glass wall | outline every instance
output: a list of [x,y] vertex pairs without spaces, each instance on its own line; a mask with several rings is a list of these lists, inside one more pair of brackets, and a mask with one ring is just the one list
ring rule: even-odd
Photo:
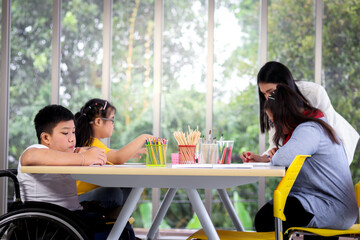
[[[357,34],[360,30],[360,26],[359,21],[360,11],[359,7],[360,1],[324,1],[323,34],[323,62],[322,79],[327,92],[335,110],[345,118],[355,129],[360,130],[360,125],[359,121],[360,117],[360,58],[359,34]],[[354,182],[357,182],[360,171],[360,147],[358,143],[351,167]]]
[[[153,127],[153,88],[154,84],[153,75],[153,67],[154,63],[153,59],[154,31],[154,1],[125,1],[115,0],[113,8],[113,23],[111,81],[111,102],[117,107],[115,130],[111,138],[111,148],[117,149],[122,147],[139,135],[146,133],[152,135]],[[138,206],[133,215],[136,220],[133,227],[149,228],[152,220],[152,189],[145,189]],[[145,162],[145,157],[131,160],[129,162]]]
[[67,107],[75,113],[80,110],[81,106],[85,104],[85,102],[94,97],[101,98],[102,72],[102,65],[103,55],[102,51],[103,43],[103,1],[91,0],[68,0],[62,2],[61,35],[61,60],[60,69],[61,73],[59,95],[61,104]]
[[44,106],[51,103],[51,53],[52,31],[52,1],[32,0],[13,0],[11,3],[11,42],[10,77],[10,99],[9,134],[9,168],[15,168],[19,157],[26,147],[37,142],[33,121],[35,114]]
[[270,0],[268,10],[268,60],[280,61],[288,67],[296,80],[301,80],[314,82],[315,48],[315,5],[314,0]]
[[154,15],[154,0],[148,1],[118,1],[114,1],[113,12],[112,62],[111,71],[111,101],[117,108],[115,131],[111,139],[111,147],[117,149],[125,145],[139,135],[144,133],[151,134],[153,126],[153,60],[153,55]]
[[[207,26],[208,12],[207,1],[203,0],[170,0],[164,2],[164,18],[163,37],[162,60],[162,82],[161,131],[164,137],[169,138],[169,144],[168,153],[174,153],[178,152],[177,142],[173,136],[174,131],[187,132],[189,127],[193,130],[198,128],[201,133],[205,135],[206,91],[206,68],[207,46]],[[176,195],[174,203],[171,205],[165,219],[167,223],[174,228],[186,228],[190,220],[196,218],[193,214],[192,208],[186,197],[185,191],[179,190]]]
[[[259,125],[256,80],[256,75],[258,67],[259,19],[259,1],[239,1],[232,0],[228,1],[216,1],[215,12],[214,45],[214,94],[213,98],[214,106],[213,128],[214,132],[214,136],[218,139],[223,135],[224,140],[234,140],[234,150],[232,154],[232,162],[241,163],[240,154],[244,151],[250,150],[256,152],[258,151]],[[246,229],[252,230],[252,218],[258,209],[257,202],[257,184],[250,184],[245,186],[229,189],[228,192],[235,205],[243,224]],[[218,227],[226,227],[231,229],[233,225],[217,194],[214,190],[213,199],[213,210],[212,214],[214,221],[216,219]]]

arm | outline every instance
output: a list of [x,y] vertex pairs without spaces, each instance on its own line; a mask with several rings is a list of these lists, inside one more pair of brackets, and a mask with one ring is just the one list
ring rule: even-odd
[[51,149],[45,148],[30,148],[24,152],[21,157],[21,165],[24,166],[38,165],[51,166],[85,166],[93,164],[98,164],[103,165],[106,161],[106,156],[103,149],[95,148],[84,148],[80,149],[80,153],[63,152]]
[[321,129],[321,127],[315,123],[304,123],[299,125],[294,131],[289,141],[282,147],[278,149],[271,160],[271,164],[274,165],[289,166],[296,155],[313,155],[317,151],[321,136],[321,135],[325,134]]
[[142,134],[122,148],[117,150],[111,150],[106,154],[107,156],[108,161],[109,161],[115,164],[122,164],[126,162],[130,159],[142,148],[145,143],[146,139],[150,139],[155,138],[151,135],[147,134]]

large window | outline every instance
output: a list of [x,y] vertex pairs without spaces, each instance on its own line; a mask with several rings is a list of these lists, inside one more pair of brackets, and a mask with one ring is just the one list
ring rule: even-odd
[[91,0],[86,0],[82,1],[76,0],[69,0],[62,3],[61,38],[61,63],[60,65],[61,73],[59,94],[60,98],[60,103],[67,107],[75,113],[91,98],[96,97],[101,99],[102,71],[102,65],[103,55],[102,51],[103,43],[103,1]]
[[314,0],[271,0],[269,4],[268,12],[268,60],[272,60],[279,61],[288,66],[296,80],[301,80],[314,82],[315,42],[315,5]]
[[[324,85],[332,102],[334,107],[355,129],[360,130],[360,125],[359,121],[360,117],[360,66],[359,64],[360,56],[359,35],[357,34],[360,30],[359,19],[360,14],[359,7],[359,1],[324,1],[323,34],[323,67],[322,76]],[[354,182],[356,182],[360,173],[360,153],[359,151],[360,145],[358,144],[351,167]]]
[[9,167],[16,167],[19,156],[23,152],[25,148],[31,144],[37,143],[33,122],[34,117],[40,108],[50,103],[51,97],[51,65],[52,17],[52,1],[30,0],[13,0],[11,8],[11,48],[10,71],[10,102],[9,137]]

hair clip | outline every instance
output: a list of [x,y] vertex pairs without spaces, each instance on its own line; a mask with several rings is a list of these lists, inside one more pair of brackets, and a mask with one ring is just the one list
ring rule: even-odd
[[106,100],[104,106],[99,109],[101,110],[105,110],[108,102]]
[[269,97],[268,95],[268,99],[275,100],[275,98],[270,95]]
[[83,116],[86,116],[86,113],[83,113]]

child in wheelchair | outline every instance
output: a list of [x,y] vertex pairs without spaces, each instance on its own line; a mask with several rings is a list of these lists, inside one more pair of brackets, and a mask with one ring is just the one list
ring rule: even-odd
[[[94,164],[103,165],[108,161],[104,150],[99,148],[75,148],[76,143],[74,117],[71,111],[60,105],[48,105],[39,111],[35,117],[34,121],[38,143],[30,146],[24,151],[20,157],[18,167],[18,178],[20,186],[21,197],[23,201],[32,201],[50,203],[55,204],[70,210],[86,224],[87,230],[94,234],[98,232],[108,231],[110,227],[106,225],[105,218],[102,211],[89,211],[85,209],[80,205],[77,193],[76,182],[70,175],[64,174],[30,174],[21,172],[21,166],[39,165],[56,166],[69,166],[73,165],[82,166],[86,166]],[[134,233],[133,235],[130,239],[135,239]]]

